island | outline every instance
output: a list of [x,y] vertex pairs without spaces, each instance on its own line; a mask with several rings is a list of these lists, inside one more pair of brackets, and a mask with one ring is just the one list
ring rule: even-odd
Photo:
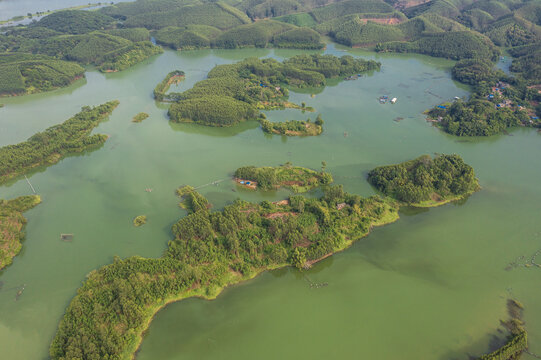
[[368,234],[373,227],[389,223],[398,219],[398,204],[393,200],[376,196],[365,198],[344,192],[341,186],[327,187],[321,198],[310,198],[299,195],[291,196],[287,204],[273,204],[267,201],[257,204],[239,200],[219,211],[210,212],[207,200],[193,190],[179,192],[189,198],[189,215],[180,219],[172,228],[174,238],[161,258],[152,259],[136,256],[125,259],[115,258],[114,263],[92,271],[69,305],[50,348],[51,359],[97,358],[131,359],[141,342],[142,335],[157,312],[169,303],[195,296],[210,299],[215,298],[226,286],[250,279],[264,271],[290,265],[302,269],[336,252],[347,248],[355,241]]
[[149,114],[142,112],[140,113],[139,113],[132,118],[132,122],[139,123],[148,118],[149,116]]
[[180,70],[174,70],[166,75],[166,76],[155,88],[153,94],[155,99],[158,101],[171,102],[180,100],[180,94],[176,93],[166,94],[172,84],[177,84],[185,78],[185,73]]
[[0,270],[11,264],[14,258],[20,251],[22,247],[21,241],[23,240],[24,236],[23,228],[27,221],[23,215],[23,213],[36,206],[41,202],[41,198],[37,195],[30,195],[28,196],[23,196],[10,200],[4,200],[0,199]]
[[428,154],[413,160],[407,161],[400,164],[377,167],[368,173],[368,182],[374,186],[380,192],[410,206],[419,207],[431,207],[462,199],[480,189],[478,181],[475,177],[473,168],[464,162],[460,155],[449,155],[441,154],[431,158]]
[[260,120],[262,130],[267,133],[274,134],[279,134],[289,136],[316,136],[321,134],[323,130],[322,126],[324,122],[320,115],[318,115],[314,123],[309,119],[305,121],[293,120],[282,122],[272,122],[268,120],[264,119]]
[[380,68],[380,63],[370,60],[357,59],[347,55],[340,57],[329,55],[297,55],[280,62],[271,58],[261,59],[249,58],[234,64],[218,65],[208,73],[208,78],[197,83],[190,89],[180,94],[178,101],[172,104],[169,110],[169,116],[173,122],[192,122],[209,126],[230,126],[246,120],[255,120],[260,114],[258,109],[273,109],[279,107],[285,107],[290,92],[283,86],[300,87],[320,87],[326,85],[326,79],[346,76]]
[[95,107],[84,106],[80,112],[60,125],[56,125],[34,135],[27,140],[18,144],[0,147],[0,184],[4,183],[10,179],[20,176],[39,166],[46,166],[54,164],[70,154],[82,152],[102,145],[107,139],[106,135],[98,134],[90,135],[91,131],[102,121],[107,118],[118,105],[119,101],[111,101]]
[[320,186],[328,185],[332,183],[333,179],[331,174],[323,171],[319,172],[303,167],[293,166],[290,162],[284,165],[275,167],[263,167],[247,166],[237,169],[234,174],[234,178],[238,185],[254,189],[267,190],[276,190],[282,187],[291,189],[293,192],[298,193],[306,192]]
[[[188,214],[172,226],[173,239],[162,257],[155,259],[134,256],[123,260],[116,257],[114,262],[90,273],[68,307],[50,347],[50,355],[53,360],[82,358],[99,358],[130,359],[139,347],[143,334],[158,311],[170,303],[194,296],[209,299],[216,298],[226,286],[250,279],[264,271],[291,265],[301,270],[339,251],[346,249],[355,241],[369,234],[373,227],[397,221],[399,207],[406,203],[377,195],[366,198],[345,192],[341,186],[325,185],[320,197],[306,197],[302,195],[290,195],[287,201],[254,203],[238,200],[220,210],[210,211],[211,203],[191,186],[182,186],[177,191]],[[263,186],[272,188],[282,181],[277,175],[305,179],[307,174],[316,177],[319,173],[288,165],[276,168],[264,168],[247,167],[238,169],[235,174],[259,180]],[[462,183],[464,176],[454,171],[446,174],[453,185]],[[458,158],[441,156],[429,161],[438,164],[431,167],[435,172],[441,161]],[[467,171],[467,165],[458,167]]]
[[133,221],[133,225],[136,227],[142,226],[142,225],[146,224],[147,218],[145,215],[138,215],[140,216],[136,216]]
[[85,69],[76,63],[59,60],[47,56],[39,55],[15,53],[5,53],[0,55],[0,96],[15,96],[42,92],[51,90],[66,86],[83,77]]

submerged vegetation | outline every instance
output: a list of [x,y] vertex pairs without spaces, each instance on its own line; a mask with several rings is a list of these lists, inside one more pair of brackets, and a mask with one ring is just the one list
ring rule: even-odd
[[457,155],[446,155],[442,154],[432,158],[427,155],[400,164],[377,167],[368,173],[368,181],[379,191],[386,195],[413,206],[423,207],[440,205],[450,201],[461,199],[478,190],[479,186],[472,167],[464,163],[463,159]]
[[319,172],[306,168],[295,166],[288,163],[277,167],[260,167],[250,166],[242,167],[236,170],[234,176],[240,184],[244,184],[248,180],[261,190],[274,190],[281,187],[285,187],[290,189],[297,193],[306,192],[316,187],[328,185],[334,181],[331,174],[323,171]]
[[10,200],[4,200],[0,199],[0,270],[12,263],[12,259],[20,252],[22,246],[21,242],[24,238],[23,226],[27,223],[22,213],[36,206],[41,202],[41,198],[35,194],[28,196],[23,196]]
[[56,125],[34,135],[27,140],[18,144],[5,146],[0,148],[0,184],[12,178],[25,174],[35,167],[54,164],[71,153],[81,152],[102,145],[108,137],[100,134],[90,135],[91,131],[103,120],[109,116],[119,103],[118,101],[112,101],[92,108],[86,106],[77,114],[60,125]]
[[[266,270],[291,265],[300,268],[306,267],[331,253],[345,249],[354,241],[368,234],[372,227],[392,222],[398,218],[396,203],[376,196],[368,198],[347,194],[338,186],[327,188],[322,198],[308,198],[298,195],[290,197],[289,205],[276,205],[266,202],[259,204],[237,201],[220,211],[210,212],[207,206],[200,206],[200,201],[192,202],[189,214],[172,226],[174,237],[162,258],[151,259],[135,256],[122,260],[117,257],[113,263],[91,273],[69,305],[59,327],[50,349],[51,359],[126,359],[131,357],[138,347],[143,333],[156,312],[168,303],[193,296],[215,298],[225,286],[249,279]],[[193,191],[181,191],[183,195],[204,200]]]
[[520,358],[522,353],[527,350],[528,346],[527,341],[527,333],[524,328],[524,324],[522,320],[523,305],[514,299],[507,299],[507,307],[510,319],[501,322],[509,333],[509,335],[505,344],[491,353],[479,357],[478,360],[516,360]]
[[170,106],[169,113],[172,120],[178,122],[194,122],[211,126],[228,126],[236,124],[241,121],[256,119],[259,114],[258,109],[271,109],[289,106],[287,100],[289,92],[284,86],[288,85],[293,87],[318,86],[324,86],[328,78],[342,77],[367,71],[379,69],[380,63],[371,60],[367,61],[349,56],[336,57],[332,55],[298,55],[280,62],[272,58],[266,59],[249,58],[234,64],[218,65],[209,72],[208,78],[197,83],[190,89],[182,93],[173,95],[180,100]]

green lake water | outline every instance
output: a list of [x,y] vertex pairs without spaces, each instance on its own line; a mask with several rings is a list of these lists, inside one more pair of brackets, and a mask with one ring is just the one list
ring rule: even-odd
[[[541,269],[520,267],[506,272],[506,266],[522,254],[528,258],[541,247],[541,135],[532,129],[517,129],[509,135],[480,139],[459,139],[447,135],[425,122],[422,111],[440,102],[468,95],[468,89],[450,80],[451,61],[415,55],[380,55],[330,46],[326,52],[341,55],[346,53],[382,61],[382,70],[355,81],[335,82],[325,88],[291,93],[291,101],[315,107],[318,112],[303,114],[297,110],[266,112],[270,120],[314,118],[320,112],[326,123],[321,137],[293,138],[265,135],[254,121],[229,128],[211,128],[188,124],[169,124],[166,106],[152,100],[152,89],[170,70],[185,70],[187,78],[172,90],[181,91],[200,81],[215,64],[230,63],[251,56],[284,58],[302,51],[256,49],[179,52],[167,51],[121,73],[105,74],[90,70],[83,79],[68,88],[44,94],[2,99],[5,107],[0,109],[0,146],[16,143],[47,127],[64,121],[85,105],[94,105],[118,98],[120,105],[95,131],[111,136],[102,148],[77,156],[69,157],[46,169],[39,169],[28,177],[44,201],[26,214],[28,221],[23,249],[12,265],[0,273],[0,347],[3,359],[48,359],[48,348],[64,310],[89,272],[112,261],[114,255],[159,257],[171,236],[170,226],[184,214],[173,191],[182,184],[198,186],[225,179],[200,190],[218,209],[239,197],[249,201],[276,200],[289,196],[285,191],[261,194],[237,188],[229,178],[235,169],[244,165],[276,165],[290,161],[297,165],[318,169],[325,160],[336,181],[348,191],[366,196],[375,193],[365,180],[367,171],[376,166],[404,161],[423,154],[458,153],[474,167],[483,189],[464,202],[421,211],[404,210],[398,222],[378,229],[349,249],[319,263],[303,274],[291,268],[268,272],[251,281],[226,289],[214,302],[191,298],[171,305],[158,313],[143,341],[137,360],[327,358],[420,359],[467,359],[485,352],[503,338],[498,321],[507,318],[505,300],[511,296],[523,303],[531,351],[541,353]],[[0,199],[32,193],[24,178],[0,188]],[[149,217],[146,226],[134,228],[131,220],[142,213]],[[397,104],[380,105],[377,98],[384,94],[398,98]],[[138,125],[131,122],[132,116],[145,111],[151,116]],[[73,242],[61,242],[60,233],[74,233]],[[329,284],[321,288],[310,288],[309,281]],[[24,292],[16,301],[16,292],[25,284]]]

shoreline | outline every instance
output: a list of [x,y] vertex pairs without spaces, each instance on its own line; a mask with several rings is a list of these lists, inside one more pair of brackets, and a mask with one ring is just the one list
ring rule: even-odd
[[[162,302],[148,309],[148,318],[143,324],[141,329],[137,331],[136,337],[136,341],[133,346],[126,350],[120,359],[127,360],[136,360],[137,354],[140,350],[146,332],[149,328],[152,322],[158,313],[169,305],[183,300],[188,298],[195,297],[210,301],[215,300],[226,288],[255,278],[264,272],[280,269],[287,267],[293,267],[293,265],[287,264],[281,264],[274,266],[261,268],[246,276],[240,276],[232,274],[231,278],[227,280],[224,285],[214,289],[198,287],[194,289],[190,289],[183,293],[163,300]],[[344,245],[321,257],[310,262],[311,266],[325,259],[343,251],[349,248],[357,241],[371,234],[373,228],[382,226],[396,222],[400,218],[398,212],[390,212],[387,210],[388,213],[378,222],[373,223],[366,234],[354,239],[346,239]],[[208,295],[204,293],[210,290],[213,291]]]

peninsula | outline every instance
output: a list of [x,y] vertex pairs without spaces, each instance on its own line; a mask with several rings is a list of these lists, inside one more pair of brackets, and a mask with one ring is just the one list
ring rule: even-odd
[[0,184],[4,183],[10,179],[23,175],[35,167],[52,165],[72,153],[79,153],[102,145],[108,137],[100,134],[90,135],[91,131],[102,121],[109,116],[119,103],[118,101],[111,101],[92,108],[87,106],[83,107],[81,111],[60,125],[56,125],[34,135],[27,140],[18,144],[5,146],[0,148]]
[[24,236],[23,228],[26,223],[26,219],[23,215],[24,212],[36,206],[41,202],[41,198],[35,194],[28,196],[23,196],[10,200],[0,200],[0,270],[11,264],[13,259],[20,251],[22,247],[21,241],[23,240]]

